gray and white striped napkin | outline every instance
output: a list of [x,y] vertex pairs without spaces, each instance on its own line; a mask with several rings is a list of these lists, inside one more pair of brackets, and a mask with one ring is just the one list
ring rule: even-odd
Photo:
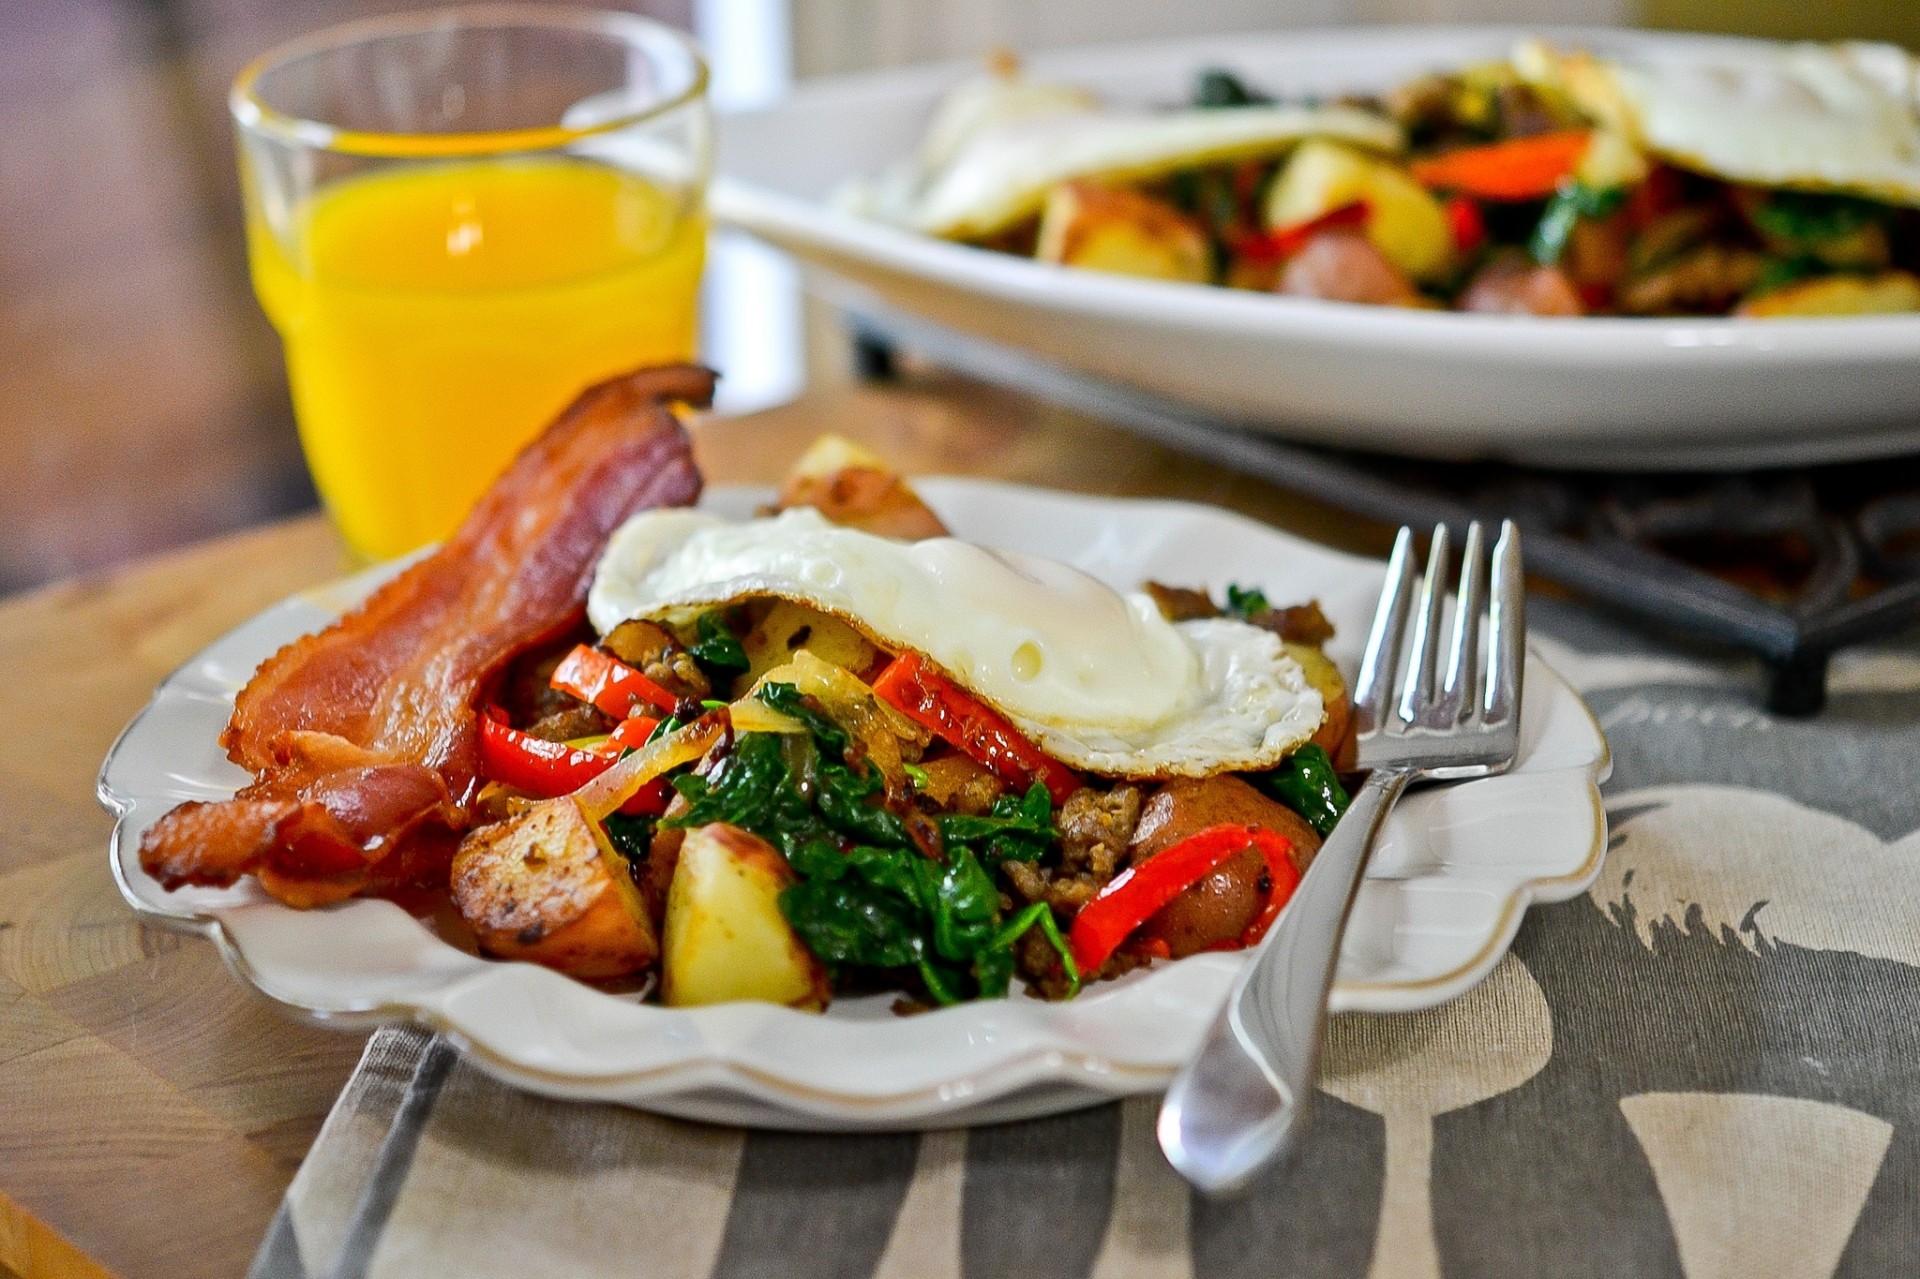
[[1755,709],[1750,671],[1709,657],[1657,647],[1569,605],[1534,602],[1549,658],[1587,694],[1615,749],[1610,863],[1585,897],[1533,911],[1496,974],[1464,998],[1423,1014],[1335,1019],[1315,1128],[1299,1163],[1225,1204],[1190,1197],[1152,1144],[1153,1098],[974,1131],[848,1136],[747,1132],[528,1096],[493,1081],[424,1030],[379,1032],[297,1176],[252,1268],[253,1279],[394,1279],[643,1276],[647,1279],[995,1279],[1199,1279],[1652,1276],[1770,1279],[1911,1274],[1920,1255],[1920,892],[1920,647],[1891,648],[1838,663],[1829,710],[1813,721],[1782,721]]

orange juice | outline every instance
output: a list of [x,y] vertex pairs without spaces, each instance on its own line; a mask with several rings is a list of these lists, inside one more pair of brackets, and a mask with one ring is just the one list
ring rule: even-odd
[[336,182],[295,212],[292,250],[256,220],[249,235],[255,291],[283,338],[299,431],[318,488],[346,542],[366,558],[387,558],[446,535],[513,454],[588,384],[637,365],[689,359],[695,348],[696,294],[704,251],[705,218],[678,196],[631,173],[583,160],[525,157],[402,168]]

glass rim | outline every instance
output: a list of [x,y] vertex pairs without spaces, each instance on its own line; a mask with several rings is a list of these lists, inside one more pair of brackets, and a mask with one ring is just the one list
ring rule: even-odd
[[[664,116],[703,99],[709,85],[709,70],[697,44],[687,33],[632,13],[508,3],[456,6],[348,21],[277,44],[251,60],[236,77],[228,96],[229,110],[238,127],[289,144],[367,158],[466,157],[553,149]],[[447,29],[513,27],[585,31],[630,38],[635,32],[665,38],[687,56],[693,73],[689,85],[677,95],[587,126],[546,125],[518,129],[465,132],[395,132],[354,130],[281,112],[264,101],[256,91],[260,77],[292,60],[388,36],[418,35]]]

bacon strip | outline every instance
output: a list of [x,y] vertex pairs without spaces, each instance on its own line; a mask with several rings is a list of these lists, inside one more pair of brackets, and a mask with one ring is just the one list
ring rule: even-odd
[[676,366],[636,371],[587,389],[494,483],[445,546],[377,591],[360,609],[269,657],[241,693],[221,741],[229,756],[257,778],[229,801],[182,804],[150,828],[141,841],[142,866],[165,886],[225,885],[254,872],[272,895],[299,907],[443,879],[479,784],[477,706],[508,663],[518,654],[579,624],[593,567],[610,533],[637,510],[692,503],[702,487],[687,437],[668,403],[708,404],[715,376],[703,368]]

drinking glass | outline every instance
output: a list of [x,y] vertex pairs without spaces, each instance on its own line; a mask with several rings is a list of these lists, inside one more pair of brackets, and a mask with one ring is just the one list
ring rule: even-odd
[[705,64],[684,34],[631,15],[526,6],[489,6],[432,11],[351,23],[274,48],[241,72],[232,90],[252,276],[258,299],[282,337],[299,433],[318,490],[346,543],[367,560],[394,556],[446,535],[511,457],[587,385],[632,367],[693,357],[712,144]]

